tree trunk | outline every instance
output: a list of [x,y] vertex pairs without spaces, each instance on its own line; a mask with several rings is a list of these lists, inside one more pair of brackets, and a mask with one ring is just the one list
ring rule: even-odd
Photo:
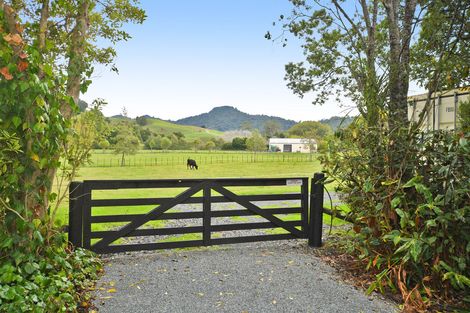
[[407,109],[407,100],[409,85],[409,76],[410,66],[409,62],[410,54],[410,45],[412,25],[412,21],[416,7],[416,0],[407,0],[405,6],[404,15],[402,25],[402,31],[400,31],[400,12],[400,0],[386,0],[384,4],[386,12],[389,30],[390,52],[389,69],[389,83],[388,87],[389,93],[389,105],[388,109],[389,117],[389,127],[392,132],[403,126],[408,124]]
[[[88,23],[89,1],[87,0],[83,0],[79,6],[77,15],[75,18],[75,26],[71,33],[71,43],[69,53],[69,60],[67,70],[68,77],[66,89],[67,95],[71,96],[75,103],[78,104],[81,86],[81,82],[82,74],[85,70],[84,65],[85,64],[84,59],[85,45],[88,29],[89,21]],[[54,181],[57,171],[56,167],[47,170],[46,174],[48,179],[46,196],[52,189],[52,182]],[[69,103],[63,103],[60,109],[61,113],[65,119],[70,119],[74,113]],[[47,197],[44,197],[44,210],[49,206]],[[40,30],[39,44],[41,44],[42,35]],[[59,161],[60,155],[56,155],[55,159]],[[47,30],[47,19],[44,26]],[[45,0],[46,4],[49,1]],[[45,32],[44,35],[44,41],[45,39]]]

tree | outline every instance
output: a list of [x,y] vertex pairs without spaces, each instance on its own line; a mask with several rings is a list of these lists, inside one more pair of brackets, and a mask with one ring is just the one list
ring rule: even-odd
[[107,104],[103,99],[98,99],[92,102],[92,107],[88,110],[72,118],[71,129],[63,148],[62,158],[66,161],[60,164],[59,171],[56,177],[56,182],[57,198],[52,208],[50,209],[51,213],[50,224],[54,222],[57,211],[62,202],[68,194],[69,183],[74,180],[81,165],[91,162],[91,149],[103,141],[109,144],[106,140],[105,137],[108,132],[108,125],[101,111],[102,107]]
[[[305,62],[286,64],[286,79],[290,88],[301,97],[310,92],[317,94],[314,104],[322,104],[335,95],[352,98],[361,115],[353,123],[335,134],[321,158],[325,172],[338,183],[338,188],[350,210],[349,216],[353,222],[353,245],[363,264],[374,265],[380,273],[369,290],[380,289],[387,285],[401,292],[406,310],[411,306],[422,312],[427,308],[433,295],[428,290],[440,291],[443,281],[449,281],[455,290],[467,288],[457,281],[469,281],[467,265],[461,266],[455,259],[470,260],[464,251],[469,239],[458,226],[449,231],[448,223],[460,223],[457,219],[430,227],[434,222],[454,213],[463,214],[462,208],[468,208],[468,199],[460,196],[463,190],[468,194],[468,134],[461,133],[457,136],[446,132],[420,134],[420,127],[430,108],[432,92],[468,83],[469,46],[470,30],[468,26],[470,3],[466,1],[367,0],[349,1],[292,1],[294,8],[292,16],[280,19],[285,30],[302,40],[305,57]],[[407,117],[408,93],[411,77],[428,89],[428,97],[418,123],[410,123]],[[437,214],[423,208],[440,206]],[[442,294],[446,297],[450,289],[448,284]],[[452,176],[455,186],[445,181]],[[453,245],[441,244],[440,238]],[[444,164],[456,164],[449,168]]]
[[136,117],[136,123],[141,126],[144,126],[148,124],[147,117],[145,116],[140,116]]
[[154,132],[147,128],[139,127],[137,127],[137,130],[140,135],[140,138],[142,142],[146,142],[150,137],[154,136]]
[[281,132],[281,127],[280,123],[274,120],[269,120],[265,122],[263,128],[264,135],[269,138],[270,138]]
[[[57,3],[50,1],[10,1],[0,0],[0,52],[2,56],[0,63],[0,97],[2,101],[1,120],[14,118],[15,123],[3,126],[7,127],[21,139],[23,172],[19,173],[20,192],[9,196],[11,203],[17,203],[19,207],[25,204],[26,210],[33,213],[32,217],[45,218],[47,211],[52,184],[59,164],[63,145],[61,141],[66,140],[68,126],[72,117],[78,109],[79,95],[89,86],[94,64],[99,63],[111,66],[116,54],[114,48],[96,46],[97,42],[101,43],[109,41],[113,43],[130,38],[129,34],[120,28],[124,23],[133,22],[142,23],[146,15],[130,1],[97,1],[93,0],[81,1],[66,0]],[[48,129],[43,123],[48,120]]]
[[246,140],[246,143],[247,149],[253,152],[265,151],[266,149],[266,143],[267,145],[265,138],[258,133],[260,132],[253,132],[252,136]]
[[232,146],[233,150],[247,150],[247,139],[246,137],[242,138],[240,137],[236,137],[232,139]]
[[311,138],[315,139],[319,141],[327,136],[332,134],[332,130],[330,126],[314,121],[305,121],[300,123],[296,124],[289,129],[288,132],[290,136],[295,136],[303,138]]
[[162,150],[166,150],[172,145],[172,141],[168,138],[167,137],[163,137],[161,141],[161,146]]
[[110,146],[110,144],[108,140],[105,139],[107,138],[103,138],[98,144],[99,146],[103,151],[104,153]]
[[150,150],[157,149],[161,148],[161,137],[159,136],[150,136],[145,143],[146,145]]
[[199,139],[195,139],[193,142],[193,147],[194,151],[196,151],[200,148],[201,142]]
[[212,150],[216,147],[216,144],[212,141],[211,140],[209,141],[205,144],[205,147],[206,149],[211,151]]
[[119,125],[118,132],[116,138],[116,143],[114,146],[114,152],[117,154],[121,154],[121,166],[125,166],[125,156],[135,154],[138,150],[140,146],[140,142],[139,139],[133,131],[132,127],[127,123],[124,122]]

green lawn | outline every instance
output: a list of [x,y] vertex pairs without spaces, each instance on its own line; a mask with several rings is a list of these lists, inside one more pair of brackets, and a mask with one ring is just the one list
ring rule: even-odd
[[216,130],[201,128],[201,127],[186,125],[181,125],[158,119],[152,118],[147,119],[148,124],[144,127],[149,129],[159,134],[171,135],[175,132],[181,132],[185,136],[184,139],[191,141],[196,139],[209,138],[219,137],[224,133]]
[[[297,153],[279,153],[261,152],[255,153],[243,151],[182,151],[140,150],[137,154],[125,156],[125,167],[132,167],[161,166],[173,166],[180,167],[185,165],[188,158],[195,159],[200,167],[208,167],[214,164],[247,163],[297,163],[301,162],[308,163],[315,163],[316,155],[303,154]],[[114,154],[112,150],[94,150],[92,156],[91,163],[86,165],[86,167],[120,167],[121,163],[121,155]]]

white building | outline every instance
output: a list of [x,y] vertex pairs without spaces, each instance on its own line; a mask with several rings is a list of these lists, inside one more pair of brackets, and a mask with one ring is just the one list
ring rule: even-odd
[[[293,152],[308,153],[317,151],[317,144],[314,139],[292,138],[269,138],[269,151],[278,152]],[[310,151],[312,147],[313,151]]]
[[[466,101],[470,99],[470,85],[469,87],[465,87],[432,94],[431,99],[431,104],[423,124],[423,128],[426,130],[434,130],[445,129],[452,130],[458,127],[457,123],[458,119],[459,104],[463,101]],[[420,113],[423,111],[427,97],[427,93],[408,97],[409,104],[408,109],[408,119],[411,121],[418,121]]]

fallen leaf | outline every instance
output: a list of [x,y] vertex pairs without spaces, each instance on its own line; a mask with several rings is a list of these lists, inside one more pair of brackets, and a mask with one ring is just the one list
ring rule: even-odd
[[278,302],[275,300],[273,300],[272,303],[275,304]]
[[116,289],[115,288],[111,288],[110,290],[109,288],[107,292],[110,293],[115,293],[116,291]]
[[198,296],[203,297],[204,295],[204,293],[198,293]]
[[39,156],[37,154],[33,154],[31,157],[31,159],[37,162],[39,162]]
[[26,53],[22,52],[18,55],[20,59],[26,59],[28,56]]

